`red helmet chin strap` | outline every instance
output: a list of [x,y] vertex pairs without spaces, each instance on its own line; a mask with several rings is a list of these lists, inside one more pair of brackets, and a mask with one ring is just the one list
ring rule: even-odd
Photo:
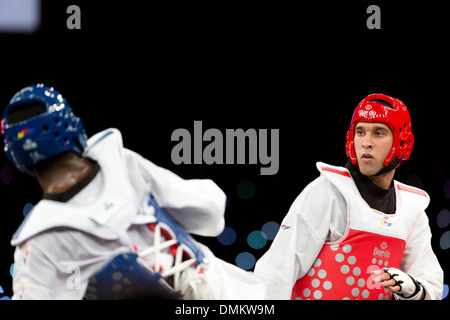
[[408,110],[401,100],[385,95],[381,94],[371,94],[362,100],[358,105],[355,110],[350,124],[350,128],[346,136],[346,153],[353,165],[357,166],[358,162],[354,148],[354,139],[356,123],[361,121],[368,122],[382,123],[388,125],[393,133],[393,142],[391,150],[383,162],[383,166],[391,170],[397,167],[405,160],[409,159],[414,143],[414,136],[411,130],[411,118]]

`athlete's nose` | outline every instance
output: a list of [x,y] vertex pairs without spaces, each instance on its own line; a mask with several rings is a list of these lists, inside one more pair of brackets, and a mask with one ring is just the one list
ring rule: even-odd
[[373,147],[373,140],[371,136],[372,135],[366,134],[363,139],[362,142],[362,147],[365,149],[372,149]]

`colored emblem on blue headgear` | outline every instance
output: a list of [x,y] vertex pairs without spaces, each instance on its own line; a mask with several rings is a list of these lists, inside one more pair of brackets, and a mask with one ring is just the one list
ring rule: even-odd
[[[73,151],[81,156],[86,146],[87,137],[81,119],[74,114],[68,103],[61,93],[50,87],[40,84],[35,84],[24,88],[17,92],[5,108],[1,122],[1,132],[4,138],[4,150],[7,158],[19,170],[28,174],[33,175],[33,173],[29,166],[37,162],[51,157],[67,151]],[[45,110],[43,112],[18,122],[10,123],[8,120],[11,113],[21,106],[26,104],[38,104],[43,106]]]

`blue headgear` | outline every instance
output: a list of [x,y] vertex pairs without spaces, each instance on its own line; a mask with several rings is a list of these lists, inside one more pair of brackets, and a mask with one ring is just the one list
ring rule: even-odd
[[[4,148],[6,156],[11,163],[21,171],[34,176],[33,172],[28,166],[37,162],[51,157],[67,151],[74,151],[81,156],[86,146],[87,137],[81,119],[75,116],[65,98],[57,91],[42,84],[36,84],[24,88],[15,94],[5,109],[3,115],[1,122],[1,132],[4,138]],[[31,117],[25,120],[13,123],[8,123],[8,118],[12,110],[22,105],[31,103],[40,104],[46,108],[44,112]]]

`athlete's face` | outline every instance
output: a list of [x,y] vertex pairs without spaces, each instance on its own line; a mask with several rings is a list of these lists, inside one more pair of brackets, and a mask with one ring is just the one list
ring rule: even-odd
[[393,143],[393,136],[392,132],[388,126],[382,123],[364,122],[358,122],[355,127],[354,146],[359,168],[362,174],[368,176],[372,176],[379,172],[383,167],[383,162],[390,151]]

